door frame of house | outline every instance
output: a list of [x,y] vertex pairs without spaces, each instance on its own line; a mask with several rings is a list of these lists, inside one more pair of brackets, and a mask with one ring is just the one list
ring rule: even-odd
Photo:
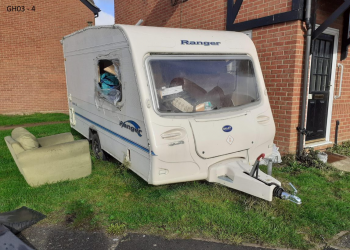
[[[309,147],[313,147],[320,146],[333,143],[330,140],[330,135],[332,116],[333,101],[334,97],[335,80],[337,65],[338,48],[339,36],[339,30],[337,29],[331,28],[327,28],[323,33],[325,34],[334,36],[334,42],[333,53],[332,64],[331,79],[330,84],[331,84],[329,92],[328,110],[327,113],[326,135],[325,141],[321,141],[310,143],[305,142],[305,146]],[[311,73],[311,66],[310,64],[309,72]],[[316,24],[316,28],[317,28],[321,25]]]

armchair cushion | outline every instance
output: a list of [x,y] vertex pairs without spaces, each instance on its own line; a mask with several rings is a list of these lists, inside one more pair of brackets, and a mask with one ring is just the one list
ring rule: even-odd
[[29,150],[34,149],[39,147],[39,144],[35,136],[28,131],[24,128],[20,127],[13,129],[11,136],[12,134],[12,138],[16,141],[22,146],[24,150]]

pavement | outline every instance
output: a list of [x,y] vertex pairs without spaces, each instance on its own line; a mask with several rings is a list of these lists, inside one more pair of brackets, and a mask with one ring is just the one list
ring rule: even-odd
[[122,237],[114,236],[109,236],[101,232],[90,232],[68,229],[63,226],[39,225],[35,225],[23,231],[19,236],[19,238],[31,247],[40,250],[159,250],[163,249],[170,250],[261,250],[266,249],[261,247],[243,246],[232,245],[201,240],[187,239],[177,239],[169,240],[159,236],[154,236],[142,234],[136,234],[132,233]]
[[153,250],[161,249],[172,250],[234,250],[262,250],[266,248],[235,245],[231,245],[213,242],[204,241],[200,240],[186,239],[179,239],[169,240],[158,236],[154,236],[139,234],[129,234],[123,238],[116,248],[116,250]]
[[[187,239],[175,239],[169,240],[159,236],[155,236],[131,233],[123,237],[117,236],[110,236],[101,231],[91,232],[69,229],[64,226],[52,225],[42,225],[38,224],[23,231],[18,237],[34,249],[43,250],[130,250],[159,250],[163,249],[170,250],[252,250],[275,249],[284,249],[282,248],[267,248],[256,245],[232,245],[216,242],[212,242],[203,240]],[[342,232],[330,241],[328,248],[322,247],[319,249],[335,250],[333,249],[346,250],[350,250],[350,232]]]

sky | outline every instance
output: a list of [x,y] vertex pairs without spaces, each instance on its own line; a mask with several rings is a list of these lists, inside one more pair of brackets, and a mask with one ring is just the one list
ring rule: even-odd
[[101,25],[110,25],[115,23],[114,14],[114,0],[94,0],[96,6],[100,8],[101,10],[99,13],[99,17],[95,19],[95,24],[96,26]]

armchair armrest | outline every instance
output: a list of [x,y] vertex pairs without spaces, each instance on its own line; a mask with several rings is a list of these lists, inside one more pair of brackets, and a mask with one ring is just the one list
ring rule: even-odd
[[39,138],[37,138],[38,141],[41,147],[45,147],[55,145],[64,143],[74,141],[73,135],[70,133],[61,133],[63,134],[59,134],[45,137]]

